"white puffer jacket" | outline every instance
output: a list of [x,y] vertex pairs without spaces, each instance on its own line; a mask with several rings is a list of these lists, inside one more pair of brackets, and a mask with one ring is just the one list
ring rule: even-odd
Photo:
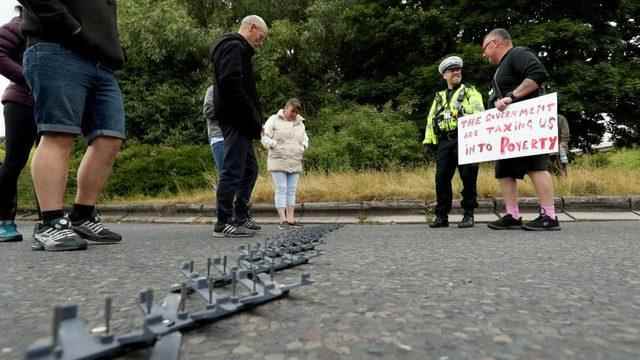
[[279,110],[277,114],[272,115],[267,121],[263,127],[263,134],[261,142],[268,151],[268,156],[267,165],[268,171],[282,171],[290,173],[302,172],[303,167],[302,163],[304,151],[308,148],[308,138],[304,124],[304,118],[300,115],[293,121],[289,121],[284,118],[284,110]]

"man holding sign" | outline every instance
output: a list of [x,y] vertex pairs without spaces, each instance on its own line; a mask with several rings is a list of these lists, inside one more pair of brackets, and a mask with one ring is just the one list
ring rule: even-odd
[[[499,180],[506,208],[506,214],[500,219],[487,225],[491,228],[498,230],[510,229],[541,230],[559,230],[560,226],[555,214],[552,178],[548,171],[549,155],[545,154],[503,159],[496,161],[495,172],[495,177]],[[504,29],[497,29],[493,30],[486,35],[482,44],[483,56],[493,64],[498,65],[492,80],[492,89],[489,100],[489,107],[495,106],[498,111],[509,114],[507,108],[514,102],[531,99],[540,95],[542,83],[547,79],[548,73],[540,61],[531,50],[521,47],[514,47],[509,33]],[[517,179],[523,179],[525,173],[530,177],[534,185],[540,204],[540,215],[532,221],[523,224],[519,212],[517,194]],[[554,139],[548,139],[547,145],[553,140],[557,141],[557,135]],[[542,144],[542,139],[537,139],[535,144]]]
[[448,227],[448,215],[452,206],[452,188],[451,181],[457,167],[463,184],[461,205],[464,210],[464,217],[457,227],[466,228],[474,226],[474,209],[478,207],[476,185],[478,174],[478,164],[459,165],[458,158],[458,118],[467,115],[482,112],[484,108],[481,94],[473,87],[462,84],[462,74],[463,60],[457,56],[451,56],[444,59],[440,64],[438,69],[440,74],[447,83],[447,89],[441,91],[436,94],[428,115],[423,144],[434,149],[436,154],[436,191],[437,203],[435,211],[436,217],[430,225],[431,228]]

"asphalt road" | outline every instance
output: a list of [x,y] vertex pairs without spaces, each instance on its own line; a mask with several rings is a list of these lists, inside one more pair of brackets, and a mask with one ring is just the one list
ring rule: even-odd
[[[181,359],[448,359],[640,359],[640,241],[638,222],[596,222],[592,223],[565,223],[561,232],[535,233],[520,231],[495,232],[481,225],[467,231],[454,228],[433,230],[420,225],[348,225],[326,236],[326,255],[312,260],[311,264],[276,275],[276,281],[287,281],[309,271],[316,283],[310,287],[296,289],[286,298],[185,334]],[[50,253],[30,251],[29,241],[0,245],[0,359],[20,359],[29,344],[50,332],[53,304],[80,304],[81,315],[93,326],[100,325],[104,296],[114,297],[114,330],[119,335],[140,325],[142,317],[135,303],[139,290],[154,287],[158,299],[174,283],[182,280],[176,268],[181,261],[193,259],[201,268],[209,256],[237,254],[238,240],[209,238],[211,226],[183,225],[118,224],[110,226],[126,236],[122,245],[92,246],[85,252]],[[194,299],[188,302],[187,309],[200,310],[203,304]],[[279,231],[273,226],[267,226],[259,239]],[[24,223],[20,229],[30,234],[32,224]]]

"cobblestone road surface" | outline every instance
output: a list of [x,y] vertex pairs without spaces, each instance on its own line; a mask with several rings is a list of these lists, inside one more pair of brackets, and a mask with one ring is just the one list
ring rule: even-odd
[[[184,337],[182,359],[448,359],[640,359],[640,242],[637,222],[565,223],[563,231],[542,234],[519,231],[492,232],[483,225],[469,231],[455,228],[433,230],[421,225],[349,225],[326,236],[326,255],[312,260],[312,264],[277,275],[276,281],[294,280],[302,271],[311,273],[316,285],[293,290],[291,296],[191,332]],[[0,245],[0,359],[19,359],[32,341],[49,333],[53,304],[80,303],[81,315],[94,326],[100,325],[104,296],[113,296],[115,333],[122,334],[140,324],[142,318],[135,304],[138,291],[152,286],[159,298],[175,282],[181,280],[176,267],[181,261],[192,259],[201,267],[208,255],[236,254],[237,240],[210,240],[211,226],[126,224],[111,226],[126,236],[125,243],[113,246],[91,246],[87,252],[51,253],[31,252],[28,242]],[[274,226],[267,226],[260,239],[278,231]],[[203,305],[193,298],[187,308],[198,310]],[[21,229],[28,233],[31,224],[22,224]]]

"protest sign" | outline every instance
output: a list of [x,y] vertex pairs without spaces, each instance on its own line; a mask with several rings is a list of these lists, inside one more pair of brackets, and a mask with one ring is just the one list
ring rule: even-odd
[[474,163],[527,156],[554,153],[558,151],[557,92],[532,99],[511,104],[503,112],[493,109],[463,117],[458,120],[458,156],[459,164]]

